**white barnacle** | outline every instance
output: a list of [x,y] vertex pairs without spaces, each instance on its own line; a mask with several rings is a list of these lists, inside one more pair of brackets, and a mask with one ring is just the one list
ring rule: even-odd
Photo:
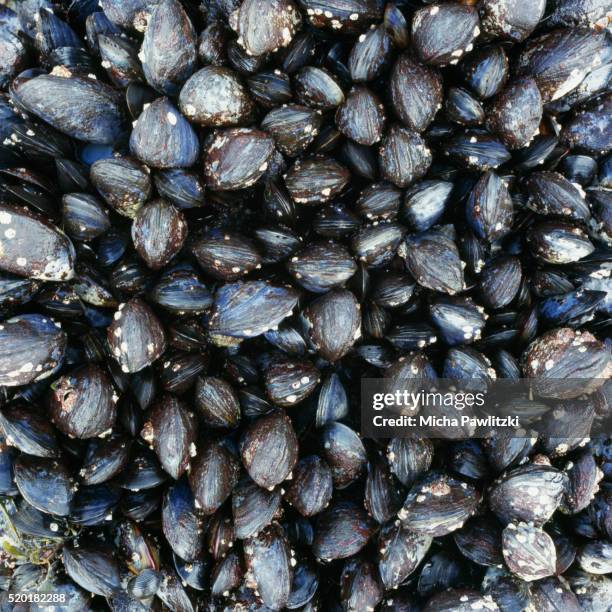
[[177,123],[177,118],[175,114],[171,112],[168,112],[167,115],[167,121],[173,126],[175,126]]

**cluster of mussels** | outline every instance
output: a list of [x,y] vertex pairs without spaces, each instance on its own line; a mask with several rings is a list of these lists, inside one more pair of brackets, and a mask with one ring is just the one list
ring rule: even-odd
[[[397,0],[7,0],[0,12],[0,611],[267,611],[610,611],[612,605],[612,437],[588,434],[607,415],[611,394],[612,236],[612,50],[609,0]],[[359,433],[359,382],[364,378],[451,380],[487,387],[496,379],[537,378],[551,403],[525,402],[525,418],[554,421],[557,409],[577,415],[576,430],[565,435],[494,436],[488,439],[364,439]]]

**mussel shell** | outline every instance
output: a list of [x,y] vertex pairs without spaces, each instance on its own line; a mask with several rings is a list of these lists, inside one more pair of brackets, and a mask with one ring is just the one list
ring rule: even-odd
[[355,609],[360,605],[364,605],[368,608],[375,608],[378,603],[383,599],[383,587],[379,579],[375,566],[369,560],[356,558],[346,561],[340,579],[340,594],[344,609],[349,610]]
[[129,373],[138,372],[155,361],[165,351],[166,343],[164,330],[156,316],[148,306],[139,299],[135,298],[128,302],[120,305],[114,316],[114,321],[109,327],[107,333],[108,340],[112,353],[124,372]]
[[146,106],[136,121],[130,136],[130,152],[140,161],[151,167],[160,169],[190,167],[196,162],[200,151],[198,137],[189,123],[167,97],[157,99]]
[[498,134],[506,146],[510,149],[517,149],[527,146],[535,135],[539,134],[539,126],[542,116],[542,99],[537,85],[534,79],[527,77],[513,82],[495,97],[488,110],[487,125],[491,131]]
[[180,209],[186,209],[200,207],[205,204],[204,186],[199,176],[195,173],[180,169],[167,169],[157,172],[154,176],[155,186],[161,197],[167,200]]
[[423,7],[415,12],[412,23],[412,44],[423,62],[437,66],[445,66],[449,64],[456,64],[463,53],[469,52],[473,47],[472,41],[480,34],[478,12],[473,6],[449,3],[437,3],[427,7]]
[[310,337],[319,354],[325,359],[332,361],[336,361],[343,357],[352,347],[361,334],[360,325],[360,307],[352,292],[345,290],[334,290],[311,303],[304,314],[306,320],[310,327]]
[[191,456],[198,451],[195,442],[198,431],[196,415],[182,402],[171,395],[163,395],[153,406],[148,420],[144,425],[141,435],[154,449],[164,470],[170,474],[174,479],[179,479],[188,467]]
[[318,558],[324,560],[330,560],[348,558],[360,551],[368,542],[374,532],[374,522],[368,516],[363,509],[351,502],[336,502],[318,515],[312,547],[314,555]]
[[313,242],[292,257],[287,264],[288,271],[300,284],[310,291],[322,294],[332,288],[343,285],[357,271],[357,265],[344,246],[330,241],[325,243]]
[[291,555],[289,544],[283,529],[280,525],[274,523],[256,536],[246,541],[244,549],[246,565],[253,578],[261,598],[265,605],[269,606],[273,609],[282,609],[288,602],[291,589],[293,569],[290,561]]
[[404,244],[400,246],[399,254],[405,259],[407,268],[418,283],[427,288],[452,295],[464,289],[464,281],[463,270],[458,250],[453,240],[443,233],[435,229],[428,232],[408,236]]
[[334,422],[325,424],[321,436],[324,457],[331,468],[332,476],[335,488],[341,489],[346,487],[362,475],[365,469],[367,461],[364,445],[358,434],[345,424]]
[[481,495],[471,485],[444,474],[432,472],[413,485],[398,516],[410,529],[418,533],[436,537],[450,533],[462,527],[466,520],[476,511]]
[[576,88],[580,83],[596,66],[609,60],[610,52],[604,33],[581,29],[556,29],[530,40],[526,45],[517,62],[517,70],[520,75],[531,75],[535,80],[544,102],[554,101]]
[[229,281],[236,280],[261,266],[261,257],[252,242],[240,234],[229,231],[212,231],[204,236],[193,245],[193,252],[201,267],[211,276]]
[[494,241],[509,232],[512,223],[513,211],[513,204],[508,189],[507,182],[493,171],[489,171],[482,175],[474,187],[467,202],[466,211],[467,219],[472,229],[477,236],[490,242]]
[[508,77],[508,60],[503,46],[499,45],[485,47],[480,47],[464,59],[461,63],[461,68],[465,75],[468,84],[480,98],[485,99],[493,96],[501,91]]
[[208,376],[198,378],[195,394],[195,404],[201,417],[208,426],[216,428],[234,428],[240,423],[241,413],[239,400],[232,386],[226,380],[216,377]]
[[[547,521],[559,505],[566,491],[568,479],[565,474],[552,467],[544,465],[526,464],[503,474],[500,478],[493,483],[489,497],[489,504],[491,508],[505,524],[514,521],[532,522],[536,525],[541,525]],[[538,505],[531,504],[529,500],[536,495],[538,499]]]
[[14,473],[15,483],[21,495],[28,503],[42,512],[62,516],[70,515],[71,505],[75,491],[74,483],[70,474],[64,465],[55,459],[42,459],[22,454],[14,463]]
[[228,555],[216,563],[212,568],[210,578],[210,586],[211,594],[218,597],[234,590],[240,585],[243,577],[242,563],[240,555],[235,551],[231,551]]
[[114,510],[118,503],[121,496],[121,491],[117,486],[106,483],[96,485],[80,487],[76,493],[72,502],[70,517],[70,522],[83,526],[91,526],[100,525],[111,519]]
[[213,514],[231,494],[234,487],[238,481],[239,469],[239,462],[226,448],[216,441],[211,441],[204,443],[199,443],[198,451],[191,464],[189,474],[189,482],[194,495],[196,509],[207,515]]
[[118,564],[111,550],[99,548],[77,548],[65,546],[63,550],[63,562],[66,572],[72,580],[89,592],[104,596],[109,596],[120,589],[120,580]]
[[68,435],[80,438],[90,438],[98,436],[106,432],[114,426],[116,415],[116,405],[118,398],[110,378],[104,370],[97,365],[92,364],[80,367],[55,381],[52,385],[52,391],[49,402],[50,418],[58,429]]
[[296,435],[289,417],[283,412],[272,412],[254,421],[245,429],[241,442],[241,451],[242,461],[251,478],[261,487],[270,488],[278,484],[287,478],[297,461],[298,444]]
[[36,380],[40,380],[52,375],[63,362],[66,350],[67,336],[60,325],[40,314],[27,314],[8,319],[4,321],[0,330],[0,342],[4,348],[0,360],[0,383],[5,386],[16,386],[28,384]]
[[28,407],[17,405],[12,405],[4,408],[0,413],[0,428],[6,438],[6,443],[29,455],[48,458],[59,456],[59,447],[55,433],[51,427],[49,422],[42,414]]
[[54,281],[70,280],[74,276],[75,248],[63,232],[49,221],[27,209],[4,204],[0,204],[0,224],[3,230],[2,248],[0,252],[0,269],[25,277],[43,280]]
[[378,77],[385,67],[391,54],[391,40],[389,35],[384,27],[381,25],[369,29],[357,39],[351,50],[348,61],[348,67],[351,79],[355,82],[361,82],[370,81]]
[[483,28],[487,34],[502,37],[515,42],[520,42],[529,36],[543,16],[546,6],[545,0],[536,0],[528,5],[524,6],[508,0],[490,0],[483,5],[481,16]]
[[196,34],[187,14],[178,0],[161,0],[155,6],[148,21],[140,54],[144,75],[151,86],[166,95],[176,95],[184,81],[191,75],[196,65]]
[[556,552],[554,543],[551,537],[541,529],[525,523],[514,524],[510,523],[504,530],[502,536],[502,545],[505,562],[514,574],[526,581],[538,580],[554,574],[556,570]]
[[151,202],[139,209],[134,218],[131,231],[134,248],[149,267],[155,270],[162,268],[180,251],[187,237],[187,222],[182,212],[162,199],[158,199]]
[[388,130],[379,150],[379,163],[381,175],[399,188],[407,187],[410,183],[423,177],[431,165],[432,159],[432,153],[419,134],[408,129],[395,125]]
[[102,483],[108,481],[121,472],[128,462],[130,449],[131,445],[129,440],[120,434],[116,434],[108,438],[99,440],[92,440],[88,445],[79,475],[83,484],[88,485],[93,485]]
[[207,185],[216,190],[232,190],[243,189],[252,185],[258,181],[267,169],[274,149],[274,143],[271,137],[264,132],[249,128],[230,128],[216,131],[206,149],[204,159],[204,174]]
[[547,216],[556,216],[585,221],[589,219],[591,214],[582,191],[559,173],[543,171],[532,173],[524,183],[530,196],[528,206],[540,215]]
[[382,581],[386,589],[395,589],[407,579],[416,569],[427,553],[433,540],[430,536],[413,532],[405,525],[398,521],[389,523],[383,527],[378,537],[379,546],[378,553],[378,567]]
[[248,120],[254,109],[253,104],[237,74],[225,67],[206,66],[190,77],[181,90],[179,104],[181,111],[189,120],[204,126],[213,126],[217,127],[239,125]]
[[344,99],[344,94],[340,86],[332,74],[323,68],[312,66],[306,66],[293,77],[295,94],[300,102],[314,108],[325,110],[333,109],[341,104]]
[[152,186],[148,168],[129,158],[118,158],[112,157],[99,160],[93,163],[90,170],[90,179],[107,204],[117,212],[122,215],[132,218],[148,199],[152,191]]
[[473,97],[467,90],[457,87],[453,87],[449,89],[445,104],[446,115],[452,121],[460,125],[471,126],[476,126],[484,122],[485,116],[485,112],[480,102]]
[[528,346],[522,357],[522,365],[525,376],[534,379],[534,388],[541,397],[550,397],[562,399],[574,398],[593,391],[604,383],[610,357],[609,347],[607,347],[587,331],[581,332],[566,327],[552,330],[541,335]]
[[101,81],[79,76],[41,75],[29,78],[22,73],[12,84],[11,95],[17,104],[60,131],[76,139],[96,144],[112,144],[124,133],[126,117],[123,110],[122,99],[117,91]]
[[112,226],[106,210],[95,197],[85,194],[72,193],[62,197],[64,225],[67,232],[77,240],[92,240],[105,232]]
[[290,315],[297,302],[298,294],[293,288],[277,287],[262,281],[228,283],[217,290],[211,316],[209,322],[209,330],[211,334],[223,338],[246,338],[258,336],[276,326],[285,318]]
[[163,498],[162,507],[162,528],[165,538],[175,554],[188,561],[200,558],[204,550],[203,532],[206,526],[206,521],[196,510],[193,495],[186,481],[183,479],[169,486]]
[[346,98],[336,113],[336,124],[341,133],[358,143],[364,145],[372,145],[381,140],[385,123],[385,117],[381,103],[376,95],[370,90],[363,86],[355,86],[349,92]]
[[554,264],[563,264],[575,262],[591,254],[595,248],[584,231],[579,226],[563,221],[545,221],[532,226],[527,235],[527,241],[533,255],[547,263]]
[[178,269],[164,274],[150,293],[150,299],[156,304],[175,314],[182,315],[198,314],[207,310],[212,304],[212,297],[208,289],[196,274],[187,269]]
[[230,15],[230,25],[238,34],[238,42],[246,51],[250,55],[257,56],[276,51],[281,47],[288,46],[301,23],[301,16],[295,4],[290,0],[274,0],[263,5],[254,0],[247,0],[242,2],[238,10]]
[[243,540],[255,536],[272,522],[273,518],[279,513],[282,495],[280,490],[267,491],[248,479],[244,479],[235,488],[232,494],[232,513],[234,521],[234,532],[236,537]]
[[285,176],[285,184],[291,196],[296,203],[310,205],[318,204],[327,201],[341,193],[348,183],[351,175],[348,170],[332,158],[321,156],[316,156],[296,161]]

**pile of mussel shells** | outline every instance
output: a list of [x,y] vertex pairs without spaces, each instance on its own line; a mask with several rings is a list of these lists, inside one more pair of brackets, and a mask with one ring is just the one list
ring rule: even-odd
[[[269,611],[610,611],[612,603],[612,435],[589,433],[610,418],[612,290],[612,11],[607,0],[6,0],[0,3],[0,611]],[[360,381],[386,377],[397,384],[442,378],[486,389],[496,380],[537,379],[538,392],[554,404],[531,402],[528,417],[546,422],[568,412],[575,416],[576,431],[478,439],[370,439],[360,435]]]

